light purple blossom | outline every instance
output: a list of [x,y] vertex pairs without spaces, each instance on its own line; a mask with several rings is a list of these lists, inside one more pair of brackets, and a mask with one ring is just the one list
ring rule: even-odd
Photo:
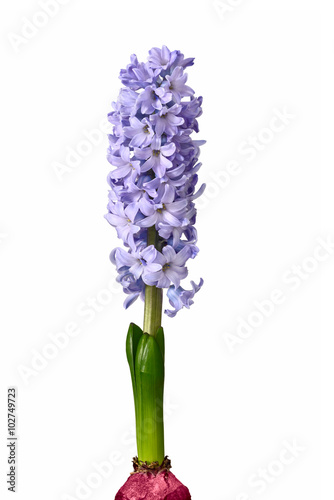
[[141,110],[141,114],[150,114],[155,112],[155,110],[161,110],[163,106],[168,103],[172,100],[172,93],[162,87],[157,87],[156,85],[152,85],[146,87],[144,91],[138,96],[136,103],[136,107]]
[[[179,283],[189,274],[185,263],[198,255],[197,239],[195,199],[203,193],[205,186],[197,187],[198,178],[200,147],[205,141],[192,140],[191,134],[198,131],[198,118],[202,113],[202,97],[195,97],[194,92],[187,84],[186,68],[193,65],[193,58],[187,58],[178,50],[171,51],[164,45],[161,49],[156,47],[150,50],[147,62],[139,62],[136,56],[132,55],[128,66],[120,71],[120,78],[125,87],[120,90],[117,100],[113,103],[108,118],[114,129],[109,136],[108,160],[114,167],[108,175],[108,182],[110,186],[107,218],[126,248],[117,248],[111,252],[110,259],[115,264],[118,274],[117,279],[127,296],[124,304],[127,308],[139,297],[144,301],[146,285],[167,289],[167,295],[173,309],[164,311],[171,317],[183,307],[187,308],[192,304],[195,293],[201,288],[203,281],[196,285],[193,281],[191,290],[184,289]],[[155,228],[157,237],[156,246],[148,245],[149,228]]]
[[174,99],[176,103],[180,103],[183,96],[190,96],[194,95],[194,91],[188,86],[184,84],[187,80],[187,74],[185,74],[182,67],[178,66],[173,71],[171,75],[166,75],[166,79],[168,83],[167,87],[167,91],[172,93]]
[[132,273],[135,278],[138,279],[144,274],[158,272],[162,266],[156,261],[157,257],[157,250],[151,245],[141,250],[137,250],[132,252],[127,252],[121,248],[117,248],[115,254],[115,262],[118,270],[124,267],[128,267],[130,273]]
[[138,211],[138,208],[136,204],[131,204],[124,208],[124,205],[120,202],[116,202],[108,205],[109,212],[105,217],[110,224],[116,227],[117,233],[119,238],[125,243],[132,248],[135,248],[134,239],[133,235],[137,233],[140,229],[140,226],[136,225],[135,220],[136,215]]
[[176,253],[172,246],[168,245],[162,248],[162,253],[157,254],[156,260],[161,266],[160,270],[146,274],[144,279],[145,283],[151,286],[157,286],[163,288],[168,288],[172,282],[177,288],[180,284],[180,281],[186,277],[188,273],[187,268],[184,266],[190,255],[191,251],[189,247],[185,246],[180,252]]
[[132,89],[137,90],[145,87],[152,83],[154,78],[158,73],[151,68],[147,63],[139,63],[136,55],[133,54],[130,59],[131,61],[127,68],[120,71],[120,78],[123,84]]
[[161,48],[153,48],[149,51],[149,55],[148,60],[150,64],[151,68],[161,68],[165,70],[170,67],[178,56],[178,51],[171,52],[165,45]]
[[137,158],[146,160],[143,164],[141,168],[142,172],[146,172],[152,169],[158,178],[163,177],[167,169],[172,167],[172,161],[168,159],[175,151],[176,147],[173,142],[167,143],[163,146],[161,146],[161,138],[156,136],[155,136],[150,146],[146,148],[139,150],[137,147],[135,150],[135,154]]
[[142,227],[150,227],[154,226],[159,229],[159,223],[165,223],[173,227],[177,227],[181,225],[187,206],[187,200],[185,199],[174,200],[175,195],[175,191],[171,186],[167,185],[161,189],[165,190],[162,195],[158,196],[156,200],[150,200],[147,195],[141,199],[139,205],[141,213],[145,216],[138,224]]
[[178,50],[176,51],[178,54],[170,69],[173,70],[175,67],[180,66],[184,68],[191,66],[194,64],[194,58],[187,58],[185,59],[183,54]]
[[111,155],[108,156],[108,159],[111,164],[118,167],[110,173],[110,177],[113,179],[127,178],[130,174],[132,180],[137,177],[140,173],[140,161],[131,159],[130,156],[130,149],[127,147],[121,146],[120,151],[120,157]]
[[184,118],[177,116],[180,112],[182,110],[182,106],[176,104],[168,109],[165,105],[158,113],[151,115],[151,120],[155,127],[155,131],[158,136],[160,136],[164,133],[171,137],[172,137],[178,133],[178,127],[184,123]]
[[198,292],[203,285],[203,279],[200,279],[198,286],[191,280],[192,290],[186,290],[181,287],[176,287],[173,285],[168,289],[167,294],[170,304],[175,310],[165,310],[165,313],[170,317],[174,317],[178,311],[184,307],[188,308],[193,304],[193,300],[194,295]]
[[132,113],[136,102],[138,98],[138,93],[130,89],[121,89],[119,94],[117,103],[116,104],[116,108],[119,112],[122,115],[126,117],[130,116]]
[[151,144],[154,134],[150,121],[146,118],[140,121],[139,119],[134,116],[130,118],[130,126],[124,128],[124,135],[129,138],[131,138],[129,145],[136,147],[145,147]]
[[[194,207],[194,203],[189,210],[184,213],[184,217],[180,220],[180,224],[176,226],[172,226],[164,221],[159,221],[158,225],[159,231],[159,235],[166,240],[172,239],[172,244],[175,248],[180,242],[181,238],[190,226],[190,220],[195,216],[196,212],[195,205]],[[194,242],[197,240],[193,237],[190,242]],[[191,229],[193,232],[196,231],[194,227],[191,226]],[[189,242],[189,238],[187,241]]]

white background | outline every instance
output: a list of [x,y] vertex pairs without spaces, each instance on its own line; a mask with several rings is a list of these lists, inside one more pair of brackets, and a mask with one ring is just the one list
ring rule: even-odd
[[[122,2],[65,0],[53,17],[40,15],[42,0],[2,2],[1,25],[1,176],[0,199],[1,346],[0,477],[1,498],[12,498],[6,488],[6,387],[18,387],[18,500],[112,499],[129,474],[136,450],[133,436],[134,416],[131,385],[124,344],[129,321],[142,324],[143,304],[139,301],[126,312],[121,305],[124,297],[114,280],[115,272],[107,257],[112,248],[119,245],[114,229],[104,220],[107,198],[106,136],[62,175],[56,174],[57,164],[66,165],[66,155],[100,127],[120,89],[119,69],[125,67],[132,52],[145,61],[149,48],[166,44],[196,58],[194,66],[188,69],[190,86],[204,99],[199,138],[208,140],[202,151],[200,180],[208,183],[208,190],[199,204],[198,227],[200,254],[189,266],[189,278],[197,281],[203,276],[205,284],[191,309],[182,311],[174,319],[164,318],[166,345],[166,449],[177,477],[189,487],[193,500],[281,500],[329,498],[331,464],[325,460],[321,465],[321,433],[326,446],[330,441],[329,392],[324,392],[321,418],[321,365],[325,380],[330,381],[331,346],[324,341],[323,359],[320,348],[321,329],[329,334],[332,299],[327,287],[334,272],[334,254],[329,254],[318,264],[311,259],[320,239],[334,238],[330,203],[334,184],[326,176],[332,139],[332,83],[329,70],[333,59],[332,13],[329,2],[310,0],[230,0],[231,9],[225,13],[209,0]],[[276,288],[284,299],[244,338],[236,337],[239,319],[247,320],[256,309],[254,301],[267,301]],[[68,330],[75,322],[77,335],[36,369],[36,353],[49,352],[50,335]],[[276,109],[294,115],[279,133],[262,132],[271,123]],[[259,137],[261,148],[252,159],[239,148],[252,137]],[[114,462],[112,474],[100,480],[93,463]],[[307,266],[297,289],[291,289],[292,266]],[[282,465],[286,442],[298,444],[297,456]],[[248,482],[260,473],[261,468],[267,471],[262,493]],[[238,161],[238,173],[226,180],[227,165],[232,161]],[[28,20],[40,25],[21,38]],[[239,343],[229,348],[228,338],[239,338]],[[78,485],[91,484],[85,495]],[[225,184],[213,180],[225,178]]]

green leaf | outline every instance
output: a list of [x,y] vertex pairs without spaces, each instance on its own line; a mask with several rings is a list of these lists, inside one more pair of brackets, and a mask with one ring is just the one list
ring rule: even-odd
[[165,347],[164,332],[162,327],[159,327],[157,331],[156,337],[155,337],[158,344],[160,348],[163,360],[165,359]]
[[130,323],[126,340],[126,353],[131,375],[133,391],[135,403],[135,410],[136,408],[136,391],[135,370],[135,364],[136,354],[138,346],[139,341],[143,334],[142,329],[133,323]]

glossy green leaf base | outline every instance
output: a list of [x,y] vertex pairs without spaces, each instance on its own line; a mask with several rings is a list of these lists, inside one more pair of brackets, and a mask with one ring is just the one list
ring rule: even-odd
[[144,461],[151,462],[158,461],[160,464],[164,458],[164,433],[163,410],[164,370],[164,336],[163,329],[160,327],[157,331],[155,336],[145,333],[136,325],[131,322],[128,332],[126,343],[126,350],[132,381],[135,407],[137,444],[139,460]]

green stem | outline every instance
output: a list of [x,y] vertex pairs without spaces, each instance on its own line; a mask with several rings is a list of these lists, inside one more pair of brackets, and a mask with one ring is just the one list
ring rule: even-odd
[[[163,410],[164,370],[164,365],[163,354],[161,348],[163,340],[163,333],[161,328],[160,333],[155,337],[144,333],[138,345],[135,367],[136,371],[137,403],[136,427],[138,455],[139,460],[150,463],[156,461],[160,464],[164,458],[164,433]],[[158,340],[160,336],[160,343]]]
[[[145,295],[144,318],[143,331],[155,337],[157,333],[158,329],[161,325],[162,309],[162,289],[154,286],[145,285]],[[158,245],[158,235],[156,231],[154,226],[148,229],[147,245],[154,245],[157,249]]]
[[[143,334],[139,342],[135,362],[135,375],[136,393],[135,397],[137,445],[139,460],[150,462],[157,461],[161,464],[164,458],[164,433],[163,410],[164,372],[164,334],[161,327],[162,305],[162,289],[146,285],[145,290],[145,300]],[[154,226],[148,229],[147,245],[153,245],[159,250],[159,238]]]

